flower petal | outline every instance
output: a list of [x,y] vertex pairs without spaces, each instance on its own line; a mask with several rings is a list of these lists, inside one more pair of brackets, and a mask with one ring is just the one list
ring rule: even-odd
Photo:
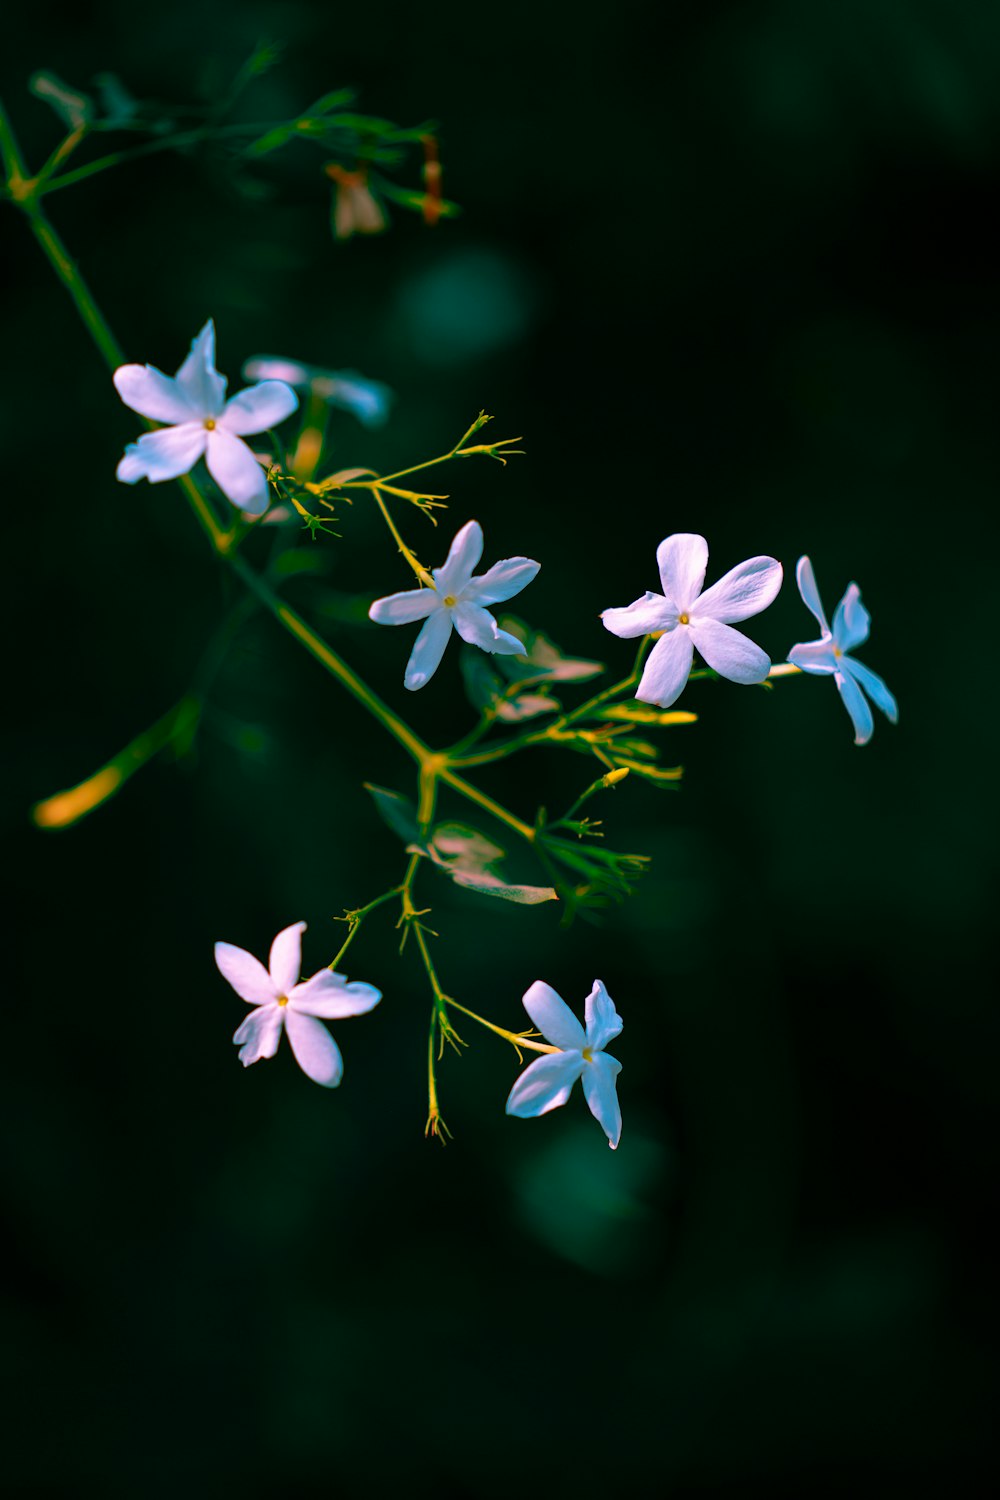
[[597,1054],[585,1065],[582,1076],[582,1086],[589,1109],[606,1133],[611,1149],[616,1149],[620,1140],[622,1128],[622,1120],[616,1085],[621,1066],[619,1061],[602,1052]]
[[264,471],[247,445],[240,438],[218,427],[208,434],[206,460],[210,474],[233,505],[243,511],[253,515],[261,515],[268,509],[269,493]]
[[452,620],[462,639],[492,654],[523,654],[525,650],[524,642],[510,633],[501,630],[492,615],[478,604],[463,601],[452,609]]
[[389,625],[399,625],[427,618],[433,610],[441,606],[441,596],[433,589],[423,588],[398,593],[375,600],[369,610],[369,618],[378,623]]
[[693,644],[690,628],[679,626],[656,641],[647,661],[636,695],[637,700],[666,708],[673,704],[680,695],[687,681],[693,658]]
[[412,691],[420,689],[430,680],[440,663],[451,634],[452,620],[449,611],[440,608],[428,617],[417,637],[404,674],[404,687]]
[[852,657],[843,656],[841,660],[843,669],[850,674],[892,723],[898,723],[898,706],[896,700],[880,676]]
[[868,638],[870,626],[870,614],[861,602],[860,590],[856,584],[852,582],[838,605],[834,616],[832,633],[834,642],[842,653],[846,653],[858,647]]
[[571,1051],[543,1055],[529,1065],[516,1079],[506,1103],[506,1114],[522,1118],[537,1117],[565,1103],[574,1085],[586,1065],[580,1052]]
[[201,418],[218,418],[225,402],[226,379],[215,370],[215,333],[213,320],[209,319],[192,343],[190,352],[178,371],[175,378],[190,406]]
[[382,997],[381,992],[372,985],[357,981],[351,982],[327,968],[320,971],[290,991],[288,996],[290,1009],[309,1015],[329,1019],[338,1019],[365,1014],[374,1008]]
[[813,642],[796,644],[789,653],[787,660],[805,673],[818,674],[830,674],[840,670],[838,659],[834,653],[833,643],[830,637]]
[[434,570],[434,578],[442,595],[460,593],[470,580],[473,572],[481,557],[483,548],[483,534],[479,523],[473,520],[460,529],[453,541],[446,562],[438,569]]
[[298,397],[288,384],[275,380],[267,380],[240,392],[228,401],[218,421],[220,427],[236,435],[258,434],[278,425],[299,407]]
[[464,590],[465,599],[482,606],[487,606],[508,600],[520,592],[537,576],[541,565],[536,561],[523,557],[515,557],[498,562],[480,577],[472,578]]
[[245,1068],[260,1060],[272,1057],[277,1050],[284,1022],[284,1011],[273,1001],[250,1012],[233,1036],[233,1042],[242,1045],[238,1056]]
[[812,564],[808,556],[802,556],[798,562],[796,570],[796,579],[800,594],[804,603],[817,620],[824,635],[829,637],[830,631],[819,593]]
[[671,602],[663,596],[647,591],[645,595],[628,606],[605,609],[600,615],[606,629],[620,638],[627,639],[638,637],[673,626],[676,622],[678,612]]
[[740,632],[715,619],[698,617],[692,621],[690,631],[694,644],[705,661],[722,677],[741,684],[752,684],[764,681],[770,669],[770,659],[762,649]]
[[870,707],[854,677],[842,671],[835,674],[835,681],[845,707],[850,715],[855,731],[855,744],[864,745],[870,740],[874,727],[874,721]]
[[554,989],[543,981],[535,981],[524,994],[522,1001],[525,1009],[534,1025],[550,1043],[561,1048],[582,1051],[587,1044],[587,1037],[578,1019]]
[[701,619],[706,617],[726,623],[741,621],[759,613],[773,602],[781,587],[783,575],[782,565],[775,559],[765,555],[749,559],[731,570],[694,601],[691,612],[693,618]]
[[294,1010],[289,1006],[285,1013],[285,1026],[293,1053],[302,1070],[309,1078],[325,1087],[332,1088],[339,1084],[343,1071],[343,1063],[340,1051],[332,1036],[323,1024],[311,1016]]
[[190,404],[175,380],[150,365],[128,364],[120,367],[114,372],[113,383],[125,405],[150,420],[172,424],[182,424],[198,418],[199,414]]
[[301,967],[301,935],[306,929],[307,925],[303,920],[289,926],[278,933],[271,946],[269,960],[270,975],[279,995],[286,997],[298,981]]
[[276,1001],[279,993],[270,975],[258,959],[242,948],[223,942],[216,942],[214,950],[216,964],[223,976],[242,999],[253,1005],[263,1005]]
[[120,481],[131,484],[142,478],[158,483],[174,479],[189,471],[203,454],[208,436],[201,422],[188,422],[141,436],[135,444],[129,444],[117,470],[117,476]]
[[593,988],[585,1003],[586,1031],[586,1045],[595,1051],[601,1050],[623,1030],[623,1022],[602,981],[595,979]]
[[678,612],[686,612],[699,594],[703,585],[708,558],[708,547],[705,538],[696,534],[677,533],[663,540],[657,548],[657,562],[664,594],[676,606]]

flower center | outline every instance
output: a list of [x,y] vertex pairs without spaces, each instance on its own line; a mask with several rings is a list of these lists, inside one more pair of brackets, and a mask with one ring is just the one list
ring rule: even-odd
[[678,623],[682,625],[688,625],[690,622],[690,616],[686,613],[681,613],[678,618]]
[[278,997],[277,1002],[279,1008],[287,1007],[289,1002],[287,997],[283,995]]
[[834,645],[833,652],[835,658],[841,658],[843,654],[841,649],[835,646]]
[[445,596],[443,602],[445,607],[453,608],[457,602],[456,596],[450,594]]
[[593,1051],[591,1047],[587,1046],[582,1051],[582,1055],[585,1061],[588,1062],[592,1061]]
[[206,418],[203,423],[205,430],[212,431],[216,429],[216,421],[211,418]]

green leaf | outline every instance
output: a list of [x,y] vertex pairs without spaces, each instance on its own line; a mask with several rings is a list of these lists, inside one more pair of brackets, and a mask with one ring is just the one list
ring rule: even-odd
[[605,669],[603,664],[595,661],[569,657],[550,639],[513,616],[505,616],[499,622],[500,628],[514,635],[525,642],[525,654],[518,656],[500,656],[496,659],[501,670],[512,680],[529,677],[546,679],[552,681],[584,681],[601,674]]
[[532,905],[559,899],[554,888],[507,883],[492,868],[505,852],[476,830],[460,823],[445,823],[437,826],[422,851],[458,885],[496,898],[520,904]]
[[365,788],[372,797],[379,813],[389,828],[408,845],[419,839],[419,828],[414,805],[411,800],[399,793],[370,783],[364,783]]

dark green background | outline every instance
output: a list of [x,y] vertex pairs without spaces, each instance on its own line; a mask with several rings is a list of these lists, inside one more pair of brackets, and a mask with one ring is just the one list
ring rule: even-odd
[[[41,65],[80,85],[110,67],[137,92],[190,100],[221,85],[263,33],[287,42],[286,62],[246,102],[262,118],[293,114],[325,89],[353,82],[371,112],[441,120],[446,189],[466,213],[433,233],[403,214],[382,240],[334,246],[318,153],[274,160],[266,202],[239,197],[217,165],[165,156],[53,196],[50,210],[132,357],[173,369],[205,316],[215,316],[223,371],[265,350],[364,371],[399,394],[383,434],[335,417],[335,462],[396,466],[446,448],[483,405],[500,435],[525,434],[526,459],[447,471],[453,518],[484,523],[489,561],[524,550],[544,563],[522,612],[567,647],[625,670],[631,648],[606,636],[596,615],[655,585],[654,545],[675,529],[706,533],[716,574],[759,551],[784,561],[787,587],[750,631],[776,658],[815,632],[791,582],[797,556],[811,553],[828,609],[855,577],[874,618],[866,659],[898,694],[902,721],[859,751],[831,684],[797,679],[768,694],[703,683],[687,690],[701,724],[673,735],[687,778],[676,795],[627,784],[602,806],[615,845],[655,857],[638,896],[601,926],[559,930],[556,909],[494,906],[423,874],[448,990],[507,1026],[520,1023],[519,994],[540,975],[578,1005],[599,973],[622,1010],[622,1148],[612,1157],[580,1100],[537,1123],[503,1117],[514,1058],[484,1034],[440,1075],[453,1146],[422,1141],[427,996],[413,957],[398,961],[388,920],[357,939],[349,968],[386,991],[373,1017],[338,1027],[347,1075],[334,1096],[304,1081],[287,1054],[244,1075],[228,1039],[243,1011],[210,961],[217,936],[262,952],[279,925],[307,917],[306,965],[326,963],[341,932],[330,919],[391,881],[400,851],[358,788],[365,778],[407,787],[405,759],[267,618],[250,623],[223,672],[195,764],[153,763],[99,814],[62,836],[28,829],[30,802],[91,772],[182,693],[203,643],[234,597],[174,489],[117,486],[113,466],[136,427],[17,214],[0,204],[5,395],[1,406],[12,760],[4,785],[20,966],[9,972],[3,1041],[8,1355],[6,1462],[18,1493],[323,1495],[446,1489],[483,1497],[561,1488],[699,1496],[972,1493],[988,1451],[997,1314],[987,1210],[995,1179],[996,1053],[986,869],[994,860],[990,518],[996,494],[1000,10],[979,0],[826,0],[612,6],[172,4],[152,14],[123,3],[25,8],[4,35],[3,93],[34,163],[57,139],[51,115],[24,87]],[[456,651],[416,699],[400,687],[411,634],[338,624],[315,581],[290,595],[424,735],[440,743],[463,729]],[[325,551],[329,589],[370,596],[408,585],[374,517],[357,504]],[[583,759],[537,754],[480,777],[524,812],[567,803],[588,777]],[[414,518],[407,531],[431,563],[445,539]]]

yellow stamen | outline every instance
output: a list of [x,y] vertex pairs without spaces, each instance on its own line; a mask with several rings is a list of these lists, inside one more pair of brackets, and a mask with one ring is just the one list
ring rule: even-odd
[[204,420],[204,428],[208,431],[212,431],[216,429],[216,420],[209,418]]
[[278,1007],[283,1008],[287,1006],[289,1002],[287,996],[279,996],[277,1001]]
[[446,607],[453,607],[456,605],[457,601],[456,597],[452,595],[448,595],[444,598],[443,602]]
[[684,625],[688,625],[690,622],[688,614],[683,613],[678,616],[678,623]]

